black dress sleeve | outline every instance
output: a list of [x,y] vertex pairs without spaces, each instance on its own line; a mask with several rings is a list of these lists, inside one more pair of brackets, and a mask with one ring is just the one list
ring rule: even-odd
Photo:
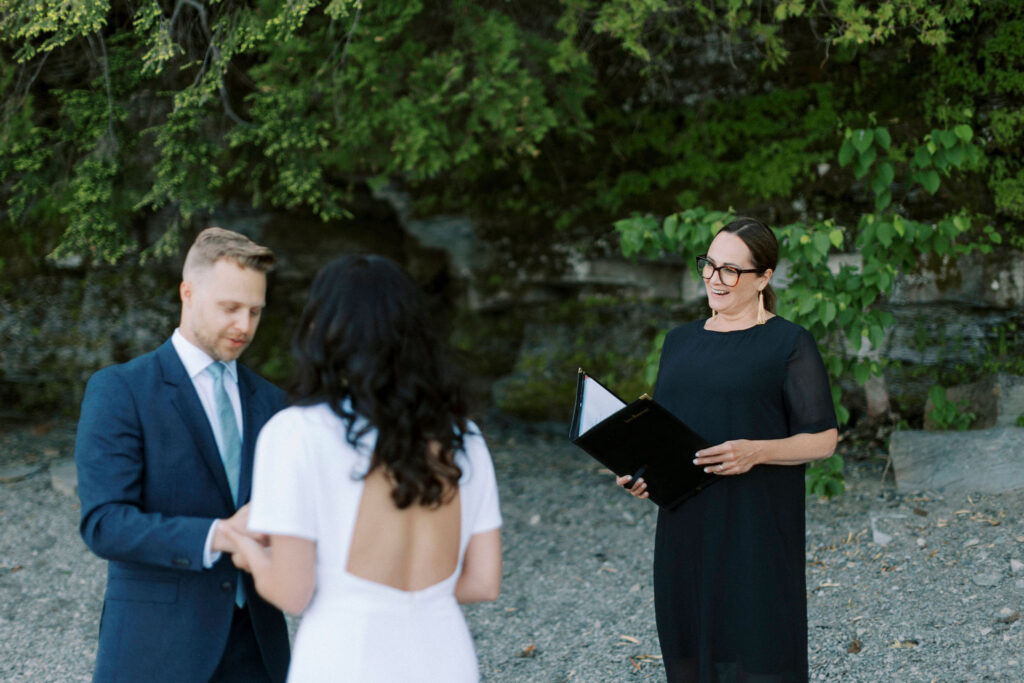
[[802,329],[788,358],[784,394],[789,425],[789,434],[806,433],[818,433],[838,426],[833,405],[829,379],[815,341],[809,332]]

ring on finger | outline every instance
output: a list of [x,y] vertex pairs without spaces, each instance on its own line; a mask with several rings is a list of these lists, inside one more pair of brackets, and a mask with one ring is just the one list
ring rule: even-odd
[[718,467],[718,471],[720,472],[724,470],[724,465],[722,464],[721,463]]

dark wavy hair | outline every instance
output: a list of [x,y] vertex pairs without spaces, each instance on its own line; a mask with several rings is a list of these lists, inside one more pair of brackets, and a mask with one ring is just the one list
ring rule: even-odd
[[[732,221],[720,229],[717,234],[723,232],[729,232],[740,238],[750,250],[755,268],[762,272],[770,269],[775,270],[778,264],[779,252],[779,247],[777,239],[773,231],[765,224],[753,218],[741,217]],[[764,304],[766,309],[772,313],[776,311],[777,296],[769,283],[764,289]]]
[[467,400],[460,373],[450,361],[447,348],[433,328],[430,312],[416,283],[394,262],[382,256],[357,254],[339,257],[319,271],[313,283],[292,344],[296,363],[290,388],[291,399],[300,406],[324,402],[347,423],[347,439],[353,446],[372,428],[378,429],[376,445],[367,474],[382,466],[392,483],[392,498],[400,510],[414,504],[435,508],[453,497],[462,472],[454,459],[467,428]]

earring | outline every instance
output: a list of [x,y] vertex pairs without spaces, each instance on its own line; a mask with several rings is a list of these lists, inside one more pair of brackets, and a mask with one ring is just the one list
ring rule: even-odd
[[717,316],[717,311],[713,309],[712,310],[711,318],[712,320],[715,319]]
[[757,324],[761,325],[765,324],[767,320],[765,307],[764,306],[764,294],[763,290],[759,292],[759,299],[757,315]]

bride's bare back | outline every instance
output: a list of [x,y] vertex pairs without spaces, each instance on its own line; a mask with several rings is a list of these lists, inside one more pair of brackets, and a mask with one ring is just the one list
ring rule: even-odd
[[346,568],[347,572],[358,577],[406,591],[416,591],[436,584],[451,576],[457,568],[460,544],[461,509],[458,490],[448,501],[437,508],[428,508],[415,504],[400,510],[391,497],[392,485],[381,466],[365,477]]

